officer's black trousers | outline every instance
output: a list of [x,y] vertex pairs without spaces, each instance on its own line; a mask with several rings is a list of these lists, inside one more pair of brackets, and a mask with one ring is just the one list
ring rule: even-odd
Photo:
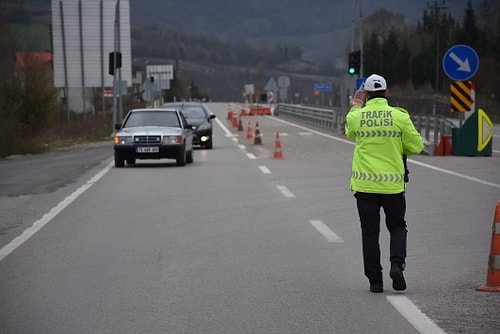
[[405,219],[406,206],[405,193],[395,194],[377,194],[356,192],[355,197],[357,201],[357,206],[361,224],[362,236],[362,243],[364,266],[364,271],[371,284],[382,282],[382,267],[380,261],[380,247],[379,243],[380,225],[380,209],[383,208],[386,218],[385,220],[387,228],[390,233],[390,261],[399,264],[404,268],[406,255],[407,239],[407,232]]

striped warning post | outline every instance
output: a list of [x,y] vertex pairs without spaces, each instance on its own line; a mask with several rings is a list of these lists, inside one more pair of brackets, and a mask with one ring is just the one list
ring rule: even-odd
[[260,131],[258,122],[256,122],[254,141],[254,145],[261,145],[263,144]]

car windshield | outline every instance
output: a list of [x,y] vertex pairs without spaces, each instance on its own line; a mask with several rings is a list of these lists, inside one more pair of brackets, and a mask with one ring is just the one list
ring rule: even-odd
[[202,107],[190,106],[184,106],[180,108],[186,119],[201,119],[206,118],[205,113]]
[[175,111],[140,111],[138,112],[132,112],[129,116],[124,126],[125,127],[157,126],[180,127],[179,120]]

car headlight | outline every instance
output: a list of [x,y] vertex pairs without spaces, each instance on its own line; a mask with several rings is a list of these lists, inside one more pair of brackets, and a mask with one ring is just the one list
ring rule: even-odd
[[175,136],[164,136],[163,139],[163,143],[166,144],[179,144],[183,142],[183,138],[181,135],[177,135]]
[[115,136],[114,139],[114,144],[116,145],[133,144],[133,137],[131,136]]
[[202,124],[196,129],[199,130],[205,130],[210,129],[211,125],[211,124],[207,122]]

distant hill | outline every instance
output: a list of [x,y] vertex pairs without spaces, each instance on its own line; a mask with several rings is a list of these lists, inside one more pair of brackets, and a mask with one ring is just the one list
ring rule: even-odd
[[[408,23],[414,23],[422,17],[427,2],[411,0],[380,0],[373,2],[362,0],[317,0],[313,2],[302,0],[237,0],[212,0],[208,2],[199,0],[131,0],[132,50],[134,59],[172,63],[178,62],[182,74],[202,91],[217,100],[236,100],[241,98],[241,89],[245,83],[254,83],[261,91],[271,77],[277,78],[281,75],[290,75],[294,86],[290,94],[302,97],[311,96],[313,82],[331,82],[335,74],[342,76],[342,71],[334,72],[335,65],[345,66],[345,55],[350,46],[352,20],[357,21],[360,15],[358,3],[362,2],[362,16],[367,17],[376,9],[383,8],[405,16]],[[449,0],[446,5],[450,13],[461,19],[467,0]],[[24,4],[43,9],[50,14],[50,0],[25,0]],[[283,57],[283,53],[291,52],[301,48],[300,56]],[[19,3],[15,0],[0,0],[0,3]],[[260,53],[247,45],[263,49]],[[334,101],[339,99],[334,96],[330,96]],[[179,55],[179,49],[184,55]]]
[[[203,36],[225,42],[236,43],[246,42],[259,47],[273,49],[281,45],[299,46],[303,51],[303,59],[321,64],[342,61],[346,50],[350,46],[352,22],[358,20],[360,16],[367,17],[376,10],[382,8],[405,17],[408,23],[416,23],[422,16],[423,12],[427,7],[427,1],[404,0],[380,0],[374,1],[358,0],[234,0],[130,0],[132,25],[154,26],[160,29],[178,30],[195,36]],[[453,17],[461,20],[465,11],[467,0],[447,0],[444,6]],[[50,9],[51,0],[24,0],[25,4],[33,5]],[[0,3],[19,3],[19,0],[0,0]]]

